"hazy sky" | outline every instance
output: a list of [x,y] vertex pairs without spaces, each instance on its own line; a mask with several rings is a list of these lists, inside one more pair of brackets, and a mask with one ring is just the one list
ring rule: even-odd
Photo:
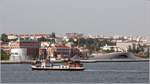
[[54,32],[62,34],[66,32],[79,32],[88,34],[88,33],[92,34],[117,35],[117,34],[124,35],[139,35],[150,36],[150,0],[0,0],[0,33],[4,32],[5,33],[49,33]]

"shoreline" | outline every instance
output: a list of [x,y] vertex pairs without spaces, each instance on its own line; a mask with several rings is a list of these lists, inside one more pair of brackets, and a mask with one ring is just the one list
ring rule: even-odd
[[[80,60],[81,63],[91,63],[104,62],[149,62],[150,60],[150,59],[98,59],[94,60]],[[0,60],[0,64],[31,64],[35,63],[35,60],[31,60],[21,61],[14,61],[4,60]],[[54,61],[54,63],[60,63],[64,61],[61,60],[58,60]]]

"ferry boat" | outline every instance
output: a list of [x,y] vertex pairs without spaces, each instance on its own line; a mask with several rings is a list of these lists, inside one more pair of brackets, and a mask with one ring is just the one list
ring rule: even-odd
[[[47,55],[45,59],[43,58],[42,58],[43,60],[36,61],[36,63],[30,67],[32,67],[32,70],[61,70],[72,71],[70,70],[76,71],[80,71],[86,69],[82,66],[84,65],[80,63],[80,56],[76,55],[75,55],[72,57],[70,56],[71,50],[69,52],[69,57],[66,57],[68,58],[64,60],[63,64],[57,64],[52,62],[56,61],[55,59],[57,58],[55,58],[57,55],[57,53],[54,45],[51,45],[51,47],[48,47],[47,50]],[[40,53],[40,57],[44,57],[43,53],[42,55],[42,50]]]
[[83,66],[84,65],[79,62],[81,61],[74,61],[70,60],[64,61],[64,64],[60,64],[59,62],[59,64],[51,62],[48,61],[50,60],[44,60],[40,61],[36,61],[36,63],[30,67],[32,67],[32,70],[58,70],[62,71],[60,70],[65,71],[81,71],[85,69]]

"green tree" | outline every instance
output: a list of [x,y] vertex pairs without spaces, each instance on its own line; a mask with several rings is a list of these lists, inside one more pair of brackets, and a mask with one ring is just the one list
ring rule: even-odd
[[4,32],[1,36],[1,40],[4,42],[8,42],[8,37]]
[[132,52],[135,53],[136,51],[136,44],[133,44],[133,47]]
[[38,40],[39,42],[46,41],[46,38],[42,37],[40,38],[38,38]]
[[71,38],[70,37],[69,42],[73,42],[74,44],[74,40],[75,39]]
[[129,44],[128,51],[128,52],[132,52],[131,44],[130,46]]
[[5,52],[2,50],[0,51],[1,55],[1,60],[9,60],[9,55]]
[[93,45],[88,45],[87,48],[88,49],[90,54],[95,50],[95,46]]
[[51,41],[52,43],[56,43],[55,40],[56,37],[55,32],[52,32],[51,34],[52,40]]
[[80,46],[82,46],[86,45],[86,39],[84,38],[80,38],[78,39],[79,45]]
[[52,38],[56,38],[55,32],[52,32],[51,36]]

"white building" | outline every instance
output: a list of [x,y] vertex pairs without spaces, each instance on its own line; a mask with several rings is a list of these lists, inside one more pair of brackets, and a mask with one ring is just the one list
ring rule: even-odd
[[132,47],[133,46],[133,42],[116,42],[116,46],[122,49],[127,52],[129,48],[130,45]]
[[124,52],[125,50],[119,47],[115,46],[111,46],[105,45],[105,46],[100,48],[103,50],[114,50],[116,52]]
[[28,59],[27,54],[27,49],[25,48],[14,48],[16,49],[11,49],[11,53],[10,60],[13,61],[20,61],[27,60]]
[[8,37],[8,39],[11,39],[9,40],[13,39],[17,39],[17,35],[9,34]]

